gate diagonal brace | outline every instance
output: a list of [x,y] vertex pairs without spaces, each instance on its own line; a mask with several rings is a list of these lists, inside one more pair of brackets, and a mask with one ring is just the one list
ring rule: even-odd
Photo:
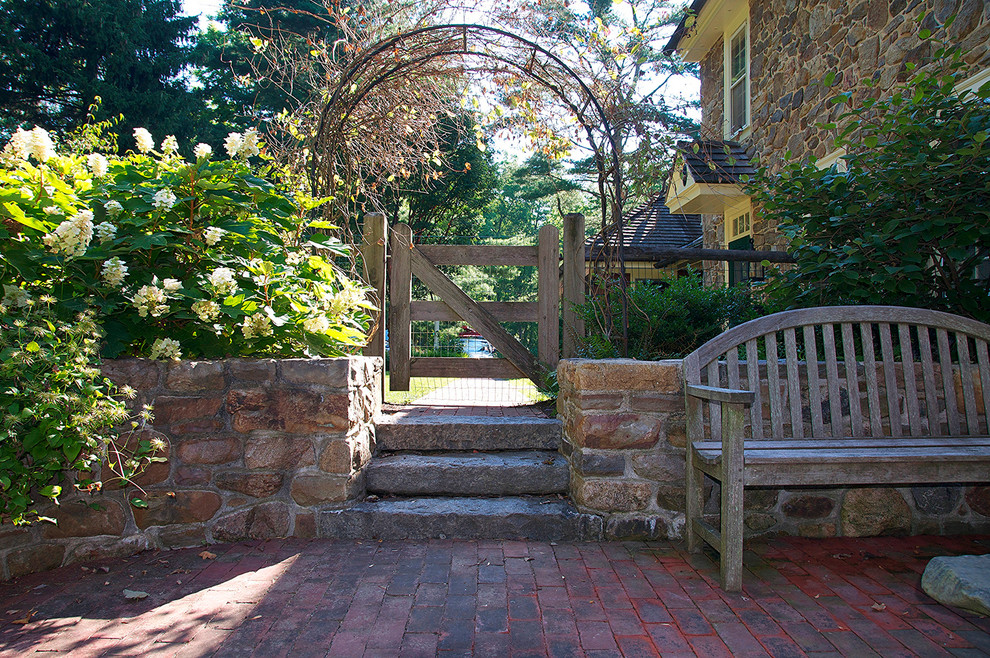
[[478,331],[523,374],[536,383],[540,383],[542,376],[542,370],[530,352],[501,326],[495,318],[465,293],[430,261],[415,245],[409,254],[412,273],[473,328]]

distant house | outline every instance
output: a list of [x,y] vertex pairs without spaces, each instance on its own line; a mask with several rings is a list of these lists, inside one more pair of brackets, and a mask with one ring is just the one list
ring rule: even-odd
[[[695,143],[681,143],[665,201],[671,212],[701,213],[705,248],[784,249],[783,237],[755,213],[742,185],[755,160],[775,171],[789,158],[800,161],[814,155],[819,166],[842,165],[843,151],[834,150],[834,135],[816,126],[834,120],[837,109],[827,102],[834,94],[857,87],[865,78],[874,80],[879,94],[886,94],[908,75],[906,61],[923,66],[931,59],[930,46],[916,35],[922,27],[931,28],[956,14],[946,36],[968,51],[966,58],[978,71],[965,85],[973,89],[990,80],[990,3],[983,0],[924,0],[913,2],[878,0],[696,0],[664,49],[701,66],[702,139]],[[746,278],[751,273],[709,263],[707,272],[712,279]],[[828,88],[823,82],[828,73],[836,74],[836,87]],[[920,25],[914,19],[929,14]]]
[[[689,265],[701,270],[701,263],[678,259],[656,260],[655,252],[659,249],[669,249],[700,245],[702,231],[700,214],[672,214],[664,203],[664,194],[658,193],[642,204],[624,213],[621,231],[626,280],[630,283],[647,280],[658,280],[671,274],[680,275],[686,274]],[[618,277],[620,269],[614,256],[619,239],[619,231],[606,231],[607,239],[603,240],[600,234],[588,239],[585,246],[588,275]]]

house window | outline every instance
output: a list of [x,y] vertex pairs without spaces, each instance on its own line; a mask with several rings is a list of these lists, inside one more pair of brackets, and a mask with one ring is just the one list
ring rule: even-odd
[[[728,250],[753,250],[751,207],[746,207],[743,211],[738,210],[734,213],[726,212],[726,235]],[[745,261],[729,261],[728,266],[728,276],[729,284],[732,285],[760,277],[759,264]]]
[[749,125],[749,63],[748,22],[744,24],[735,32],[729,41],[728,62],[727,70],[729,74],[727,82],[728,98],[729,135],[735,135]]

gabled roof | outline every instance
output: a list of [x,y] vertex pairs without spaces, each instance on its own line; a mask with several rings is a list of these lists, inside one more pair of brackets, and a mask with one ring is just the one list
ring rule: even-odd
[[740,178],[744,175],[753,176],[757,172],[744,148],[738,142],[722,141],[701,141],[693,142],[681,141],[676,144],[695,182],[714,184],[740,184],[745,182]]
[[[624,248],[628,248],[631,256],[637,249],[678,248],[683,247],[701,236],[701,215],[672,214],[664,203],[664,193],[658,193],[651,197],[647,202],[623,214],[622,241]],[[587,239],[585,243],[587,253],[601,249],[603,239],[599,235]],[[613,231],[609,236],[607,244],[614,247],[617,243],[618,235]]]
[[669,40],[663,49],[664,54],[669,54],[675,51],[681,39],[687,31],[688,27],[687,23],[690,18],[699,16],[701,11],[708,0],[694,0],[691,6],[683,17]]

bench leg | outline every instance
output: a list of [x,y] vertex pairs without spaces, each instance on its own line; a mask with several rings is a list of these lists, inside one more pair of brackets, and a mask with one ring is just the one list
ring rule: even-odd
[[704,473],[694,467],[695,459],[692,446],[688,445],[687,449],[686,478],[686,508],[685,530],[688,552],[695,553],[702,549],[702,538],[694,530],[694,520],[702,517],[704,505]]
[[742,558],[744,523],[744,492],[743,405],[723,404],[723,415],[722,438],[723,448],[721,465],[722,475],[721,482],[720,551],[720,567],[723,590],[736,593],[742,589]]

